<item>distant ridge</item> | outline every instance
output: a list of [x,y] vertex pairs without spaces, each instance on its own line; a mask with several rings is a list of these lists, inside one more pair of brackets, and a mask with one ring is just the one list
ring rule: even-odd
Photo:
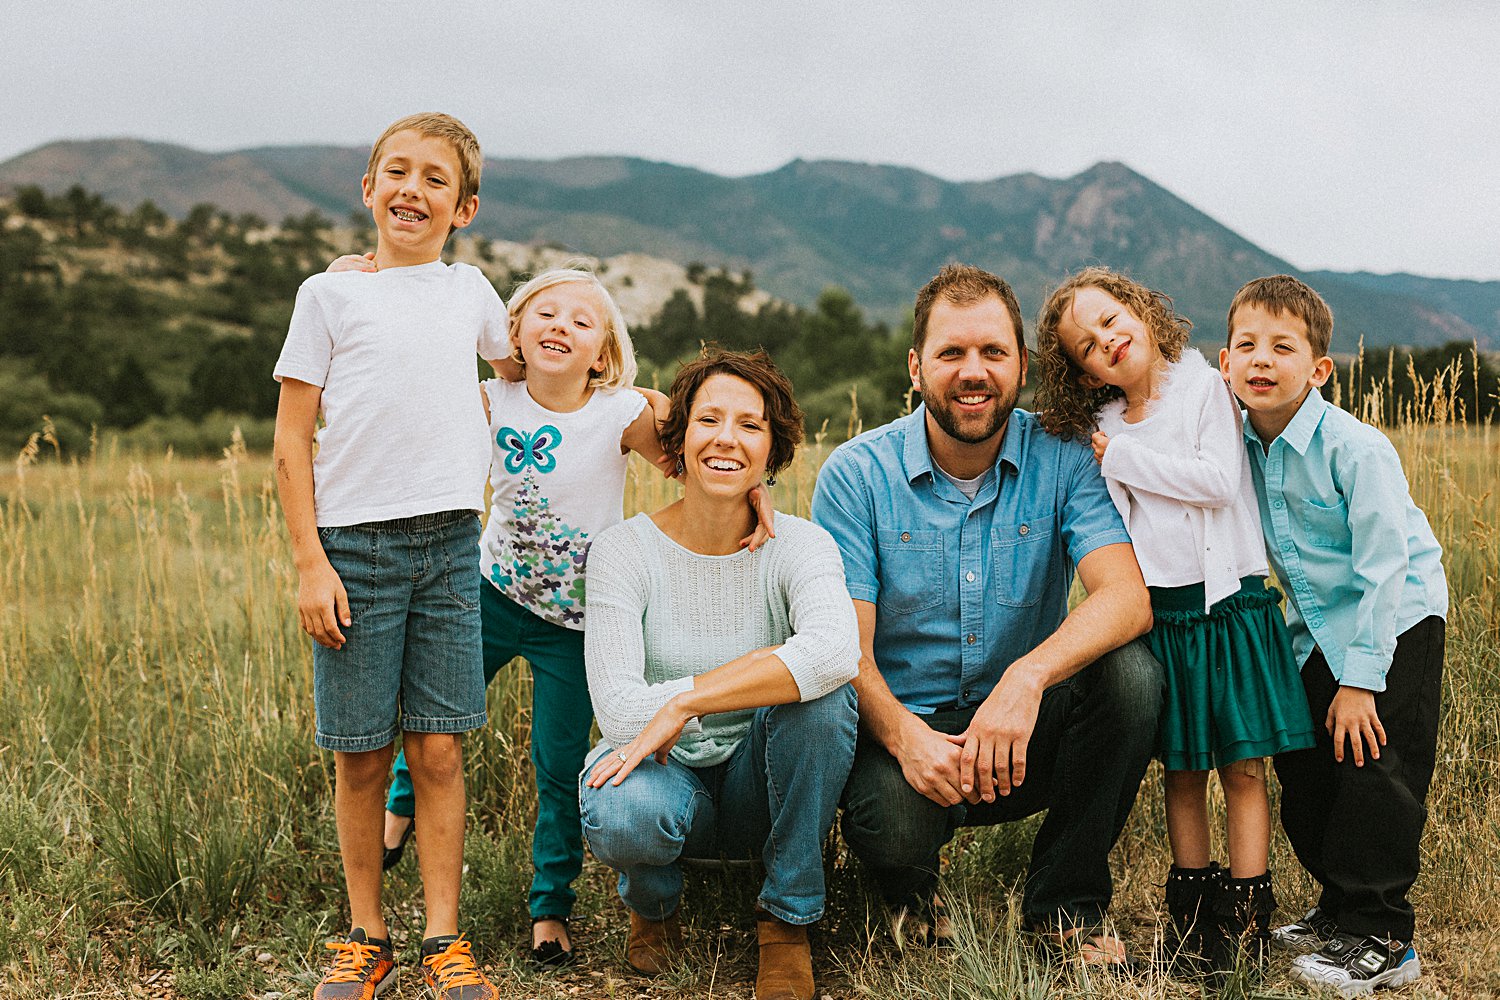
[[[637,251],[668,259],[751,269],[759,286],[782,299],[809,304],[826,285],[842,285],[872,314],[898,321],[906,312],[916,289],[947,260],[966,260],[994,270],[1015,285],[1029,324],[1049,286],[1077,267],[1102,262],[1172,294],[1206,346],[1222,340],[1225,311],[1235,289],[1251,276],[1297,271],[1121,162],[1102,162],[1072,177],[1056,179],[1025,173],[979,182],[950,182],[910,168],[841,161],[792,161],[774,171],[737,178],[636,158],[593,156],[548,161],[509,159],[487,160],[476,233],[494,238],[560,246],[599,257]],[[34,183],[55,194],[76,183],[128,208],[148,198],[178,217],[200,202],[274,221],[315,210],[340,222],[361,208],[358,183],[368,155],[366,149],[323,146],[271,146],[214,154],[132,138],[51,143],[0,164],[0,193]],[[1457,339],[1500,348],[1500,282],[1450,281],[1412,276],[1319,272],[1303,275],[1329,299],[1337,317],[1335,346],[1431,345]]]

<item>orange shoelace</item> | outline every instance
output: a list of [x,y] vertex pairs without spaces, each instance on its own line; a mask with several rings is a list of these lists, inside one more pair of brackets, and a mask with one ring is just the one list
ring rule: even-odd
[[430,967],[433,975],[443,989],[482,985],[486,982],[479,972],[471,953],[471,943],[461,936],[441,952],[422,959],[423,964]]
[[331,983],[357,982],[367,973],[370,963],[378,953],[379,947],[355,941],[329,942],[324,947],[339,953],[332,969],[325,978],[324,982]]

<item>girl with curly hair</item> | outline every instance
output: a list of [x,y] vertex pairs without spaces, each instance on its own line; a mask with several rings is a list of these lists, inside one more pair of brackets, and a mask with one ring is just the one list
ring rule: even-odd
[[[1112,497],[1130,532],[1151,597],[1155,623],[1148,640],[1168,679],[1158,755],[1163,764],[1168,833],[1173,857],[1166,888],[1172,956],[1178,968],[1229,970],[1246,955],[1259,959],[1267,948],[1274,901],[1268,866],[1270,823],[1263,757],[1313,744],[1313,728],[1275,588],[1270,587],[1257,506],[1237,405],[1217,370],[1187,345],[1191,326],[1166,296],[1116,272],[1094,266],[1072,276],[1050,295],[1039,318],[1037,337],[1042,378],[1037,398],[1044,426],[1063,437],[1089,437]],[[1228,869],[1211,861],[1206,795],[1209,770],[1217,770],[1226,801]]]

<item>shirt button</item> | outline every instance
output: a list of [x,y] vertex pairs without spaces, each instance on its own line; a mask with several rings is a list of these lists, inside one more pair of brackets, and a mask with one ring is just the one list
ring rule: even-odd
[[966,641],[969,645],[973,645],[976,641],[976,634],[971,633],[966,636]]
[[903,542],[910,542],[911,537],[909,532],[903,532],[900,536],[900,540]]
[[1276,509],[1281,509],[1285,507],[1284,501],[1277,499],[1279,500],[1274,501],[1273,506]]
[[1029,526],[1025,524],[1019,525],[1018,531],[1019,535],[1024,536],[1029,535]]
[[971,583],[975,581],[976,577],[975,572],[969,571],[966,576],[966,580]]
[[1281,550],[1284,552],[1290,552],[1292,548],[1292,544],[1288,541],[1281,543]]

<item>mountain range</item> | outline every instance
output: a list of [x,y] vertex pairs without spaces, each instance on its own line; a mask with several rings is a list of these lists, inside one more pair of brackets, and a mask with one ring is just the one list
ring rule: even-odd
[[[1400,274],[1300,272],[1121,162],[1102,162],[1074,176],[1057,179],[1026,173],[977,182],[952,182],[909,168],[851,162],[795,160],[771,172],[736,178],[637,158],[597,156],[554,160],[490,159],[485,162],[480,212],[471,232],[492,238],[561,247],[598,257],[630,252],[753,272],[757,285],[779,298],[807,305],[828,285],[843,286],[871,315],[895,321],[908,314],[915,290],[946,261],[963,260],[991,269],[1014,284],[1026,316],[1034,316],[1048,287],[1069,271],[1091,263],[1104,263],[1172,294],[1180,310],[1195,322],[1198,342],[1214,348],[1223,340],[1225,310],[1237,287],[1252,276],[1297,273],[1325,294],[1336,314],[1335,348],[1351,354],[1361,339],[1367,347],[1472,340],[1487,348],[1500,347],[1500,282],[1459,281]],[[361,210],[358,182],[369,154],[364,149],[323,146],[262,147],[217,154],[131,139],[53,142],[0,164],[0,193],[33,183],[55,194],[76,183],[127,209],[149,198],[171,215],[183,216],[198,202],[274,221],[315,211],[340,221]]]

